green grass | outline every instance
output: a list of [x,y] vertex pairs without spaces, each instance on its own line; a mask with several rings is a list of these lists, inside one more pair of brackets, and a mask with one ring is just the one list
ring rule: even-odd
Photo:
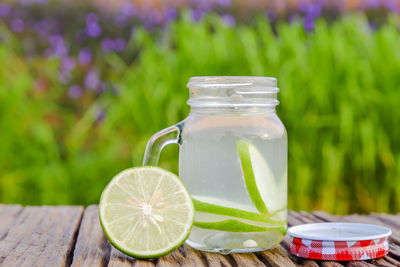
[[[77,101],[68,99],[66,88],[57,82],[58,62],[40,58],[26,59],[19,54],[17,41],[10,36],[7,43],[0,43],[0,112],[0,201],[7,203],[40,204],[86,204],[98,202],[102,190],[111,177],[125,168],[140,165],[147,140],[153,133],[185,118],[189,109],[186,103],[188,93],[185,84],[192,75],[256,75],[277,77],[280,89],[277,112],[287,128],[289,139],[289,208],[306,210],[317,209],[340,213],[377,211],[386,212],[400,212],[400,49],[399,17],[391,17],[378,31],[371,31],[363,16],[352,15],[327,25],[324,20],[317,21],[315,33],[305,33],[300,23],[277,23],[275,35],[265,20],[259,19],[251,25],[239,25],[234,28],[226,28],[212,15],[201,23],[195,24],[184,18],[175,22],[157,38],[142,31],[135,31],[129,45],[140,52],[137,58],[128,66],[121,57],[114,54],[104,55],[103,64],[108,70],[108,77],[120,92],[118,98],[107,92],[99,97],[85,98]],[[175,172],[178,168],[177,147],[167,147],[161,158],[161,166]],[[44,92],[34,92],[35,78],[48,76],[49,88]],[[106,118],[100,123],[95,123],[95,114],[100,106],[106,107]]]

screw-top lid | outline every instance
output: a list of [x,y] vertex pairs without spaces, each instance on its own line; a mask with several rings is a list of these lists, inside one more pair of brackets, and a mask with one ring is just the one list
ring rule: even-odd
[[305,224],[291,227],[288,231],[290,238],[290,252],[295,255],[300,257],[321,260],[336,260],[340,261],[361,260],[366,260],[385,256],[389,250],[388,238],[392,233],[390,229],[382,226],[369,224],[351,223],[315,223],[313,224]]

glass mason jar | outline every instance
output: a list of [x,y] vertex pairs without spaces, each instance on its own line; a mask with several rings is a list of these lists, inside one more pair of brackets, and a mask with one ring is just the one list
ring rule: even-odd
[[287,137],[285,128],[275,112],[275,107],[278,103],[277,96],[278,91],[276,79],[268,77],[249,77],[243,76],[217,77],[192,77],[187,85],[190,91],[190,98],[188,102],[191,108],[189,116],[183,121],[153,135],[147,145],[144,161],[144,165],[157,165],[160,152],[165,145],[176,143],[180,145],[179,158],[179,176],[191,194],[196,211],[193,228],[186,243],[194,248],[205,251],[219,252],[224,254],[234,252],[253,252],[268,249],[280,243],[286,233],[287,225]]

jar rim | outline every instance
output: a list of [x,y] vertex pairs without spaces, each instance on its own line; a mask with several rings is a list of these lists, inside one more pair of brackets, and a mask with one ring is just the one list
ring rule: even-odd
[[265,91],[274,92],[278,92],[277,83],[277,79],[273,77],[255,76],[195,76],[190,78],[187,84],[188,88],[229,88],[236,87],[234,88],[243,87],[251,87],[264,88]]
[[278,105],[277,94],[279,92],[279,88],[277,88],[277,79],[273,77],[251,76],[197,76],[189,79],[188,85],[190,97],[187,103],[192,107],[231,107],[235,108],[240,107],[247,107],[274,106]]

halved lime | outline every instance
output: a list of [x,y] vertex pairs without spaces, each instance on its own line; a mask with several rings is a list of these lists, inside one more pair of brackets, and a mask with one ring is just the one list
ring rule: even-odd
[[187,190],[179,178],[172,173],[156,167],[139,167],[125,170],[115,176],[102,193],[99,206],[99,217],[104,233],[112,245],[124,253],[139,258],[157,258],[169,253],[180,246],[187,238],[193,225],[194,210],[191,198]]

